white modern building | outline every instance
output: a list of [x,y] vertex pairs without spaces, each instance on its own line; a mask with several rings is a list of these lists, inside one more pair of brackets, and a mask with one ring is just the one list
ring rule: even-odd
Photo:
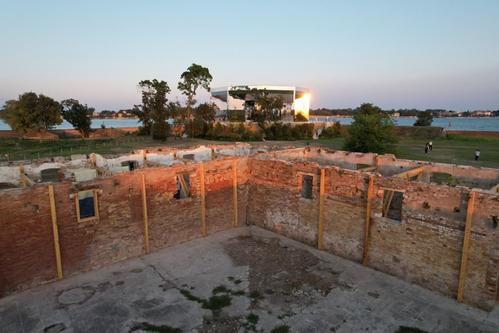
[[226,105],[225,111],[234,110],[243,110],[247,111],[249,107],[254,106],[254,98],[248,91],[253,89],[264,90],[269,93],[270,96],[281,96],[284,102],[283,114],[283,118],[287,118],[292,117],[293,112],[296,114],[301,113],[304,117],[309,118],[310,96],[310,91],[306,88],[291,86],[263,85],[241,85],[237,86],[233,86],[214,88],[211,91],[211,96],[216,99],[225,103]]

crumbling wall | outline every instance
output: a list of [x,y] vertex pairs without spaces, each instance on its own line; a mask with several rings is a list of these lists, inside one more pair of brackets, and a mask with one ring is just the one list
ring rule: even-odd
[[365,174],[355,171],[351,171],[334,168],[326,169],[325,188],[326,197],[324,207],[324,246],[326,250],[337,255],[351,260],[358,261],[362,260],[364,229],[364,220],[366,215],[367,185],[367,179]]
[[360,153],[343,151],[314,147],[307,147],[305,148],[301,148],[279,151],[267,154],[267,156],[272,156],[272,158],[291,160],[299,160],[318,163],[320,165],[337,166],[345,169],[356,170],[362,167],[370,166],[374,166],[376,162],[376,154],[372,153]]
[[476,168],[469,166],[461,166],[439,163],[431,163],[426,168],[429,173],[442,173],[451,175],[457,184],[470,187],[474,187],[486,189],[490,189],[499,183],[499,170],[490,168]]
[[[457,292],[468,199],[472,189],[460,186],[446,186],[382,175],[419,166],[418,161],[394,161],[388,156],[378,157],[378,165],[386,171],[379,174],[343,169],[332,165],[339,154],[316,150],[310,152],[295,149],[287,153],[267,153],[254,157],[217,158],[200,164],[192,162],[165,167],[147,168],[80,183],[63,182],[54,184],[63,271],[67,275],[103,266],[145,253],[142,189],[142,175],[145,181],[150,247],[151,251],[203,236],[201,212],[201,173],[204,168],[206,232],[210,234],[233,227],[234,219],[234,166],[237,170],[238,225],[254,224],[313,246],[318,245],[321,169],[325,169],[322,242],[325,251],[361,263],[364,254],[366,210],[369,177],[374,176],[375,194],[372,204],[367,262],[370,267],[455,298]],[[0,293],[4,294],[56,278],[49,200],[46,184],[38,184],[29,188],[0,191]],[[464,297],[465,302],[487,309],[493,305],[497,294],[499,259],[499,242],[497,228],[499,209],[499,196],[485,192],[476,192]],[[100,219],[77,223],[74,196],[77,191],[94,189],[98,192]],[[384,191],[403,192],[400,221],[382,216]],[[376,157],[369,154],[343,154],[349,164],[376,164]],[[190,196],[181,199],[177,197],[177,176],[189,174]],[[303,158],[296,159],[296,154],[306,154]],[[309,191],[301,191],[310,184]]]
[[[145,170],[145,178],[149,219],[150,245],[152,251],[196,238],[201,236],[201,230],[200,213],[201,209],[200,202],[200,186],[199,169],[197,165],[179,165],[169,168],[149,168]],[[188,174],[190,177],[191,191],[191,197],[180,199],[175,199],[174,195],[177,190],[176,177],[182,174]]]
[[0,295],[14,291],[20,288],[26,288],[32,285],[53,279],[55,275],[54,266],[54,255],[52,237],[52,230],[50,222],[50,212],[49,199],[46,186],[39,185],[30,188],[18,189],[9,189],[0,191]]
[[[316,193],[319,185],[318,165],[309,163],[303,163],[275,160],[269,160],[251,159],[249,165],[251,172],[251,185],[250,189],[248,223],[257,225],[311,245],[316,244],[317,236],[318,197]],[[309,199],[301,198],[301,179],[302,175],[311,175],[313,179],[313,197]]]
[[[469,188],[442,186],[397,178],[387,178],[377,175],[375,179],[376,193],[372,203],[372,214],[369,243],[368,265],[378,270],[388,273],[451,297],[456,297],[458,286]],[[249,222],[312,245],[317,245],[320,172],[318,164],[313,163],[253,158],[250,162],[252,173],[249,206]],[[335,167],[325,167],[324,226],[323,242],[324,250],[361,263],[363,256],[368,183],[369,174]],[[497,216],[499,212],[499,197],[485,193],[477,193],[466,277],[465,302],[488,310],[493,306],[497,290],[498,254]],[[381,216],[384,190],[397,190],[403,192],[402,208],[400,221]],[[314,175],[313,198],[308,200],[301,198],[299,177],[302,170]]]
[[[125,259],[139,256],[145,253],[145,247],[142,193],[142,175],[144,175],[148,216],[150,251],[202,237],[201,224],[200,164],[183,164],[170,167],[148,168],[84,182],[74,183],[67,181],[53,184],[63,272],[65,276],[101,267]],[[11,189],[0,191],[0,296],[56,278],[56,264],[48,188],[47,183],[21,189]],[[204,166],[206,197],[206,224],[208,233],[231,228],[234,209],[232,167],[234,159],[237,169],[239,226],[245,223],[247,195],[247,157],[205,162]],[[99,219],[77,221],[75,196],[77,191],[95,190],[98,196]],[[191,196],[184,199],[177,199],[173,196],[177,190],[176,175],[190,174]]]

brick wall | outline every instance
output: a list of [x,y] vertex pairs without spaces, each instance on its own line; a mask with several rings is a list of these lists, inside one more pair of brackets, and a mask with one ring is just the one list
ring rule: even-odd
[[[105,266],[118,261],[139,256],[145,253],[142,195],[142,173],[145,177],[146,197],[149,219],[149,238],[151,251],[201,237],[200,164],[188,164],[164,168],[149,168],[83,183],[75,184],[67,182],[53,184],[54,188],[63,272],[65,276]],[[0,275],[0,296],[36,285],[56,278],[54,247],[48,190],[48,184],[39,184],[30,188],[5,190],[0,192]],[[233,200],[232,160],[237,161],[239,225],[244,225],[246,220],[248,185],[247,157],[236,159],[215,160],[205,163],[206,215],[207,231],[211,233],[232,227],[234,206]],[[77,222],[75,201],[73,195],[80,190],[97,189],[100,216],[99,220]],[[177,174],[190,174],[191,197],[179,200],[173,197],[176,190],[176,178]]]
[[[144,254],[144,227],[142,215],[142,173],[145,178],[151,251],[201,237],[200,164],[188,164],[169,167],[149,168],[76,185],[68,182],[54,184],[64,275],[68,275],[100,267],[128,258]],[[457,291],[469,188],[453,187],[386,177],[379,174],[375,176],[375,196],[373,200],[368,259],[368,266],[455,298]],[[233,160],[237,166],[238,225],[254,224],[316,247],[318,236],[320,171],[323,156],[311,154],[309,162],[293,150],[290,155],[269,153],[254,157],[235,157],[204,162],[207,234],[231,228],[234,214],[233,195]],[[28,188],[0,191],[0,293],[5,294],[54,279],[56,274],[47,183]],[[324,250],[356,262],[362,262],[364,247],[364,234],[369,173],[322,165],[325,169],[324,228],[323,238]],[[499,258],[499,243],[496,218],[499,213],[499,196],[479,191],[476,196],[464,300],[470,304],[489,310],[494,303],[497,293]],[[97,189],[99,194],[100,221],[77,223],[73,193],[86,189]],[[385,218],[381,213],[385,189],[403,191],[401,221]],[[177,174],[190,174],[191,197],[179,200],[174,198]],[[312,176],[312,198],[302,198],[301,188],[303,176]],[[359,159],[373,160],[371,155],[347,156],[354,165]],[[388,156],[380,164],[390,167]],[[408,163],[394,166],[405,170]]]
[[[470,190],[463,187],[450,187],[395,178],[385,178],[378,174],[376,181],[376,195],[373,201],[369,246],[368,266],[451,297],[457,294],[467,203]],[[249,222],[315,246],[317,241],[320,172],[319,165],[313,162],[259,159],[250,160],[251,174]],[[357,171],[326,167],[325,174],[324,233],[323,240],[325,250],[353,261],[361,262],[363,256],[368,174]],[[485,192],[477,194],[473,219],[464,297],[465,302],[489,310],[494,304],[497,291],[499,252],[499,240],[493,217],[499,214],[499,197]],[[403,190],[402,220],[398,221],[382,217],[383,189]],[[303,171],[314,175],[314,198],[310,200],[301,199],[299,177]]]

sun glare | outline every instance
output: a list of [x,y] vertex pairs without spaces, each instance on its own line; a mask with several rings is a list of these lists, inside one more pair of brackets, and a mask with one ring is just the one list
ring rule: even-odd
[[294,104],[295,115],[296,114],[301,113],[307,120],[309,119],[309,115],[310,101],[311,97],[310,93],[305,93],[302,97],[295,99]]

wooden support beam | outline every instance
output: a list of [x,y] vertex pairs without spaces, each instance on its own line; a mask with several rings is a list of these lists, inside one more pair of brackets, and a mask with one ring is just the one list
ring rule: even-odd
[[51,214],[52,226],[53,236],[54,250],[56,262],[56,270],[58,279],[62,279],[63,277],[62,265],[61,256],[59,236],[57,221],[57,217],[56,210],[54,190],[53,185],[49,185],[48,188],[49,197]]
[[236,227],[238,226],[238,194],[237,173],[237,160],[233,160],[232,163],[232,170],[233,190],[233,226]]
[[90,158],[92,167],[95,168],[96,168],[97,165],[96,160],[96,155],[97,154],[94,153],[90,154]]
[[201,234],[204,236],[208,235],[207,234],[206,219],[206,211],[205,190],[205,178],[204,163],[200,163],[199,169],[200,185],[201,207]]
[[463,243],[461,261],[459,276],[458,292],[457,297],[458,302],[463,302],[465,284],[465,280],[467,269],[468,256],[468,252],[470,244],[470,240],[472,225],[473,215],[476,192],[471,191],[468,201],[466,219]]
[[394,191],[390,190],[384,190],[387,196],[386,197],[386,201],[384,197],[383,206],[382,215],[384,218],[387,214],[391,205],[394,195]]
[[27,185],[25,179],[25,170],[23,165],[21,164],[19,165],[20,181],[21,184],[24,188]]
[[368,167],[363,168],[357,170],[359,171],[368,172],[377,170],[377,166],[370,166]]
[[318,249],[323,251],[324,247],[323,241],[324,225],[324,212],[325,190],[325,169],[321,169],[320,180],[320,184],[319,205],[319,213],[318,234]]
[[29,186],[32,186],[35,182],[32,180],[26,175],[24,166],[21,164],[20,166],[19,164],[20,182],[23,187]]
[[177,175],[179,182],[181,186],[181,188],[180,189],[183,194],[183,197],[189,197],[190,193],[190,189],[187,184],[186,182],[183,174],[178,174],[180,175]]
[[364,266],[368,266],[368,259],[369,241],[370,231],[371,217],[371,213],[372,201],[374,197],[374,175],[370,175],[369,180],[367,192],[367,199],[366,212],[364,232],[364,237],[363,256],[363,260],[362,262]]
[[395,177],[400,178],[410,179],[411,178],[417,176],[423,172],[424,172],[424,167],[419,167],[395,175]]
[[145,252],[146,254],[150,252],[149,241],[149,230],[148,215],[147,198],[145,182],[145,176],[142,172],[141,176],[142,194],[143,222],[144,226],[144,246]]

